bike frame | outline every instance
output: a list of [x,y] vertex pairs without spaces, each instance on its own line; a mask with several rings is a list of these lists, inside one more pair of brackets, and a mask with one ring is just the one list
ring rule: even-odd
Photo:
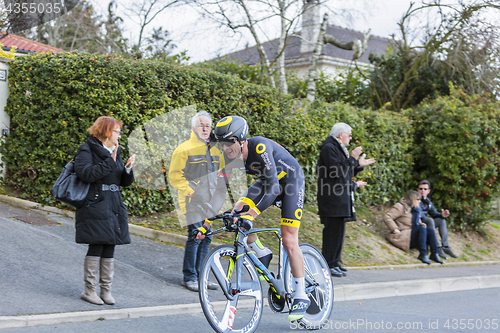
[[[229,270],[228,274],[232,275],[234,271],[236,275],[236,282],[230,285],[226,288],[222,287],[224,294],[228,299],[233,300],[235,295],[241,293],[241,276],[243,261],[245,254],[250,260],[257,270],[262,275],[278,298],[284,297],[286,301],[287,292],[284,283],[284,278],[283,276],[288,255],[284,248],[282,240],[280,228],[256,228],[249,231],[244,231],[238,228],[234,231],[236,232],[234,244],[236,251],[236,259],[233,267]],[[267,232],[274,233],[279,241],[279,259],[277,276],[275,278],[270,272],[255,255],[248,245],[247,241],[248,236]],[[220,218],[224,220],[226,226],[209,234],[212,235],[228,230],[228,226],[232,220],[232,215],[223,214],[213,218],[215,219]],[[317,283],[309,278],[307,273],[305,279],[310,285],[305,292],[309,292],[315,288]],[[226,279],[215,276],[221,282]],[[226,277],[229,281],[230,276]]]

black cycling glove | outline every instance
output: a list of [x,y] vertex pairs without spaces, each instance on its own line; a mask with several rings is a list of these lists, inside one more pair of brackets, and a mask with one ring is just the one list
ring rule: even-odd
[[239,227],[247,231],[248,231],[253,227],[253,223],[254,217],[250,215],[243,215],[245,216],[241,216],[240,219]]

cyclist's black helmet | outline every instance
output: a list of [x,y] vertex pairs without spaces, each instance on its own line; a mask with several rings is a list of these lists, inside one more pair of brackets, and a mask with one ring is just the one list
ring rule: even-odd
[[215,136],[218,141],[223,141],[231,137],[236,137],[240,143],[247,139],[248,129],[247,121],[243,118],[238,116],[227,116],[219,121],[216,126],[214,132]]

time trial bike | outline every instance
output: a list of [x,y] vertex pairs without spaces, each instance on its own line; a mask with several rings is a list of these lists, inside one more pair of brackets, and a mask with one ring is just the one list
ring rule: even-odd
[[[264,302],[261,279],[269,285],[267,298],[268,304],[272,311],[276,313],[289,313],[293,301],[292,296],[292,284],[293,280],[289,259],[283,246],[280,229],[269,228],[253,229],[246,231],[239,227],[241,210],[234,213],[227,212],[209,219],[212,221],[221,220],[225,223],[223,227],[206,235],[214,235],[225,231],[235,233],[235,240],[233,245],[221,245],[213,249],[206,257],[200,269],[199,278],[199,297],[204,314],[212,328],[217,332],[255,332],[261,320]],[[306,314],[303,318],[297,321],[300,326],[307,329],[319,329],[331,315],[334,300],[333,283],[328,265],[319,251],[313,245],[302,243],[300,247],[304,257],[305,279],[306,292],[311,302]],[[279,244],[278,266],[276,275],[262,264],[247,244],[248,235],[270,233],[277,237]],[[217,290],[209,290],[208,282],[215,282],[221,287]]]

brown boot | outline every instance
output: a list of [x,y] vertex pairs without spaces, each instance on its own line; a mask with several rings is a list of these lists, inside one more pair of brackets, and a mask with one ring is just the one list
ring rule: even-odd
[[111,305],[115,304],[115,300],[111,294],[111,285],[113,280],[114,272],[114,258],[101,258],[100,263],[100,279],[101,289],[100,296],[103,301],[107,304]]
[[85,290],[81,295],[81,299],[93,304],[100,305],[104,304],[103,300],[97,296],[96,292],[97,282],[97,278],[99,270],[100,257],[86,256],[84,262],[84,272]]

